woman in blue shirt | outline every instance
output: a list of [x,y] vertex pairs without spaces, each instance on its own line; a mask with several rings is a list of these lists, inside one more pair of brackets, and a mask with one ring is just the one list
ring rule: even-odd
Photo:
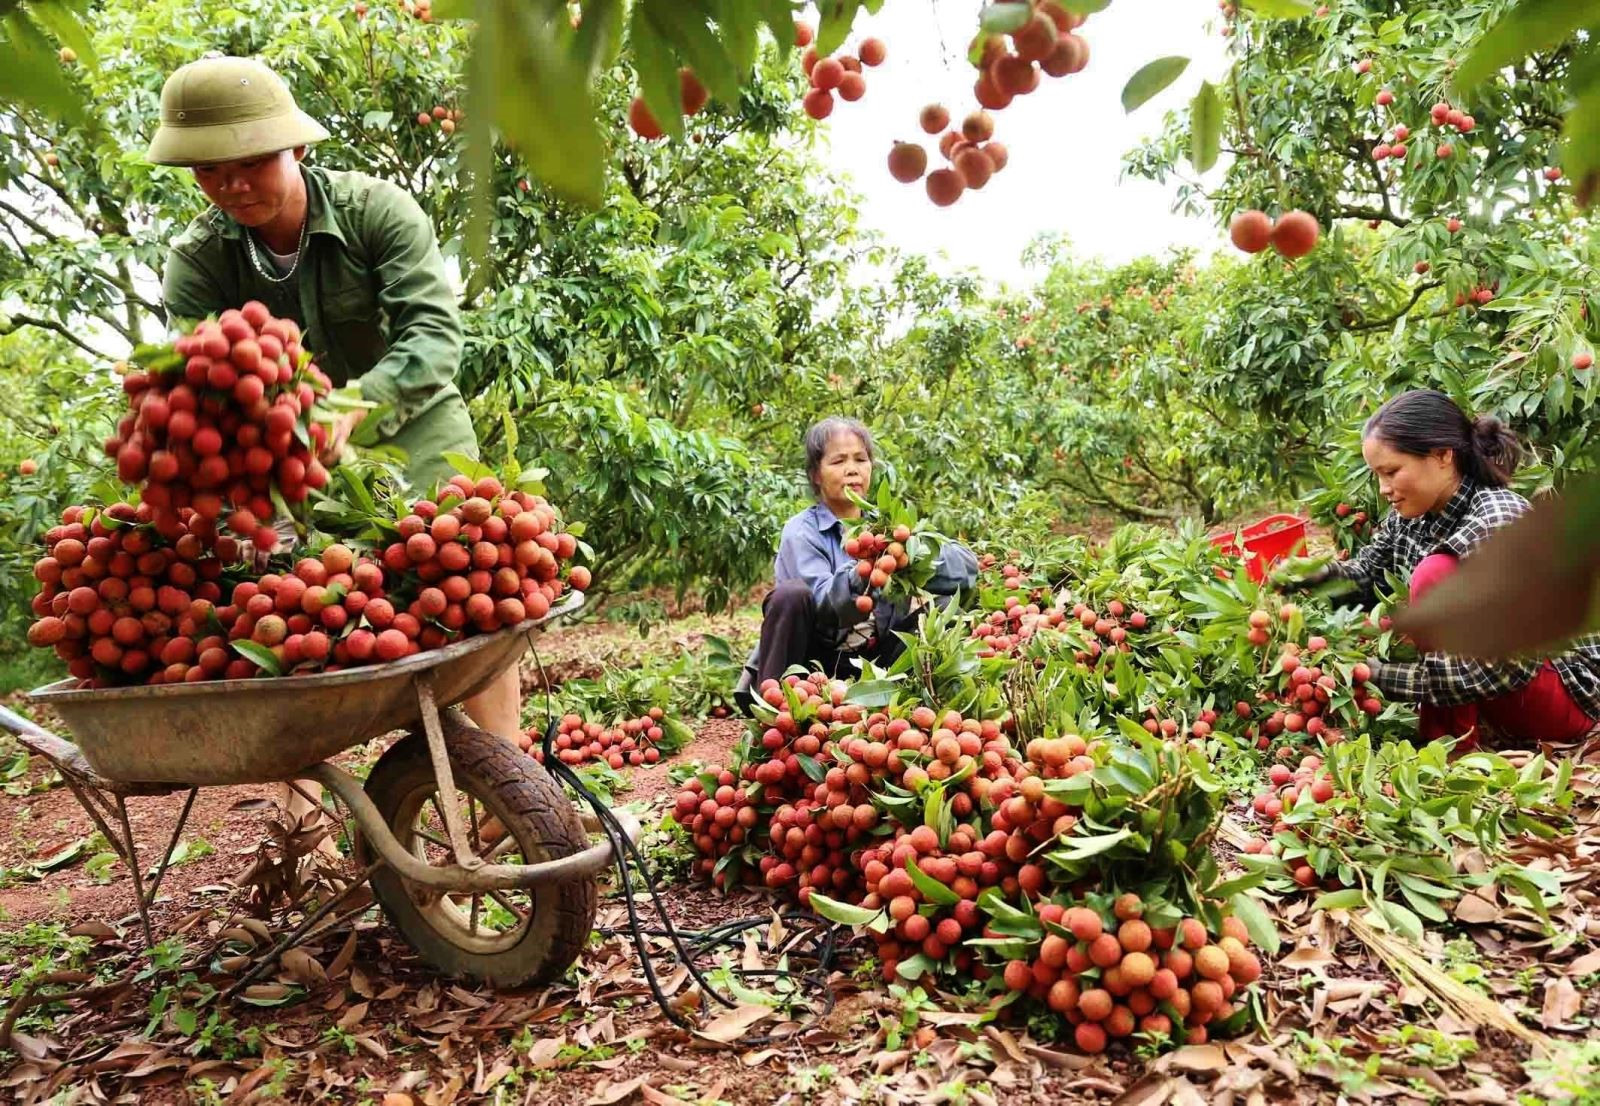
[[[865,496],[871,483],[874,458],[873,438],[865,426],[853,419],[832,416],[813,425],[805,435],[806,469],[817,502],[787,520],[775,563],[775,588],[766,598],[760,642],[745,674],[756,687],[769,678],[780,678],[792,664],[818,664],[832,676],[846,673],[851,657],[864,657],[888,664],[904,647],[894,631],[914,628],[916,614],[880,601],[869,615],[859,613],[855,601],[868,587],[856,570],[857,559],[844,552],[845,523],[862,515],[849,493]],[[957,543],[946,544],[928,590],[938,595],[952,595],[976,582],[978,561],[971,551]]]

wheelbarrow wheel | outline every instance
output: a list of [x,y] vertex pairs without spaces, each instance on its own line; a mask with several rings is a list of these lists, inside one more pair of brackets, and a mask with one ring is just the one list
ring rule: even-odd
[[[579,955],[591,931],[598,897],[595,882],[586,879],[501,891],[460,894],[410,886],[386,865],[371,875],[372,892],[391,921],[417,952],[443,974],[480,979],[494,986],[511,987],[548,982],[560,977]],[[568,798],[537,762],[501,739],[470,726],[450,713],[443,718],[454,780],[473,851],[491,863],[538,863],[579,852],[590,844]],[[414,733],[395,743],[374,766],[364,788],[400,844],[434,866],[453,862],[426,739]]]

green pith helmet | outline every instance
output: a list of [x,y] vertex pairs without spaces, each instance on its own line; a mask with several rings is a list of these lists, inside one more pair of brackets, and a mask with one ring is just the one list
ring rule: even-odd
[[156,165],[191,166],[251,158],[314,143],[330,137],[326,129],[298,108],[284,81],[264,65],[252,59],[214,55],[182,66],[165,81],[161,97],[161,122],[146,155]]

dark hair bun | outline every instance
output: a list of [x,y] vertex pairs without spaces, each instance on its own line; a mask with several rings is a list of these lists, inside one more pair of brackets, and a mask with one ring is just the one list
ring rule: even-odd
[[1487,482],[1503,486],[1515,472],[1524,458],[1524,450],[1517,436],[1493,414],[1482,414],[1472,419],[1472,432],[1474,451],[1482,461],[1486,471],[1482,476],[1494,475]]

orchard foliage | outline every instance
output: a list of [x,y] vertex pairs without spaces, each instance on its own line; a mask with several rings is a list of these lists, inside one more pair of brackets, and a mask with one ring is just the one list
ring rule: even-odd
[[1598,245],[1587,221],[1574,216],[1558,157],[1562,77],[1572,60],[1571,48],[1560,45],[1478,85],[1467,99],[1448,100],[1455,61],[1503,4],[1410,6],[1398,15],[1388,5],[1345,2],[1313,18],[1289,21],[1224,19],[1235,53],[1222,115],[1230,163],[1215,181],[1192,177],[1186,160],[1199,125],[1193,114],[1170,117],[1163,132],[1127,155],[1128,172],[1176,185],[1179,207],[1227,224],[1238,211],[1306,209],[1316,217],[1324,238],[1308,256],[1290,263],[1272,252],[1219,256],[1198,279],[1181,257],[1108,271],[1061,258],[1015,322],[1016,344],[1059,375],[1066,392],[1051,414],[1075,492],[1130,517],[1149,517],[1178,505],[1212,519],[1307,488],[1335,487],[1314,501],[1320,519],[1333,524],[1338,503],[1369,510],[1372,495],[1364,472],[1335,462],[1379,402],[1408,387],[1439,387],[1472,411],[1496,412],[1530,439],[1541,463],[1524,471],[1523,490],[1543,490],[1585,466],[1594,444],[1592,268]]

